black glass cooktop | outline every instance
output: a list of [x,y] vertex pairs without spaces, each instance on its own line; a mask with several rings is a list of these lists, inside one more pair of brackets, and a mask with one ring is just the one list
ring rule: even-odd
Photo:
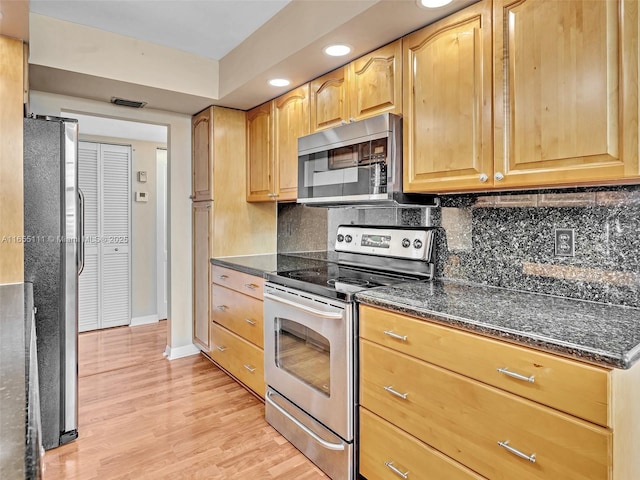
[[420,276],[398,275],[386,272],[368,270],[349,266],[340,265],[333,263],[328,263],[321,267],[277,273],[270,273],[266,275],[267,281],[288,287],[327,297],[351,301],[354,293],[371,288],[386,286],[409,281],[423,280]]

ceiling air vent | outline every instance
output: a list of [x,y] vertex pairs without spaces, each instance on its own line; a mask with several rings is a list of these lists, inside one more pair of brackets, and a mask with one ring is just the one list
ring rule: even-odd
[[128,100],[116,97],[112,97],[110,102],[116,105],[125,106],[135,108],[142,108],[148,103],[146,102]]

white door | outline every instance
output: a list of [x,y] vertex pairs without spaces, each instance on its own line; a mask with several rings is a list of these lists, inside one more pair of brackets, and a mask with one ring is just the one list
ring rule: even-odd
[[79,330],[83,331],[125,325],[129,325],[131,316],[130,281],[130,182],[131,148],[127,146],[79,142],[79,183],[85,198],[85,269],[79,278]]
[[168,235],[167,228],[167,149],[157,149],[156,159],[157,157],[157,303],[158,319],[166,319],[168,308],[167,304],[168,294],[168,256],[167,239]]

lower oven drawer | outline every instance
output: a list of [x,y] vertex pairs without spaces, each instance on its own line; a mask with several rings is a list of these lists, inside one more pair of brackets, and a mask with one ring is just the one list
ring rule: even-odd
[[360,408],[360,474],[370,480],[396,480],[406,474],[408,478],[420,478],[458,480],[479,480],[483,478],[470,470],[404,432],[366,409]]
[[264,397],[265,392],[264,375],[264,367],[263,350],[250,343],[224,328],[212,322],[211,327],[211,358],[230,373],[262,397]]
[[265,399],[265,419],[292,444],[313,462],[331,478],[337,480],[353,480],[355,476],[355,445],[351,442],[347,442],[270,387],[267,388]]
[[[528,480],[539,479],[556,480],[609,479],[611,474],[610,458],[612,449],[611,431],[549,408],[367,341],[361,340],[360,388],[362,406],[381,416],[431,446],[488,478]],[[517,455],[520,451],[527,459]]]

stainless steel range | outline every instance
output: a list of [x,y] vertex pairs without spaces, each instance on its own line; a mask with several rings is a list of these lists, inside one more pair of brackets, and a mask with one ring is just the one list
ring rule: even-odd
[[267,275],[264,298],[266,409],[267,421],[333,479],[356,479],[357,405],[357,358],[358,332],[357,309],[353,295],[362,290],[406,282],[430,280],[433,276],[432,252],[435,228],[383,227],[343,225],[337,229],[335,249],[338,254],[338,263],[329,262],[323,267]]

